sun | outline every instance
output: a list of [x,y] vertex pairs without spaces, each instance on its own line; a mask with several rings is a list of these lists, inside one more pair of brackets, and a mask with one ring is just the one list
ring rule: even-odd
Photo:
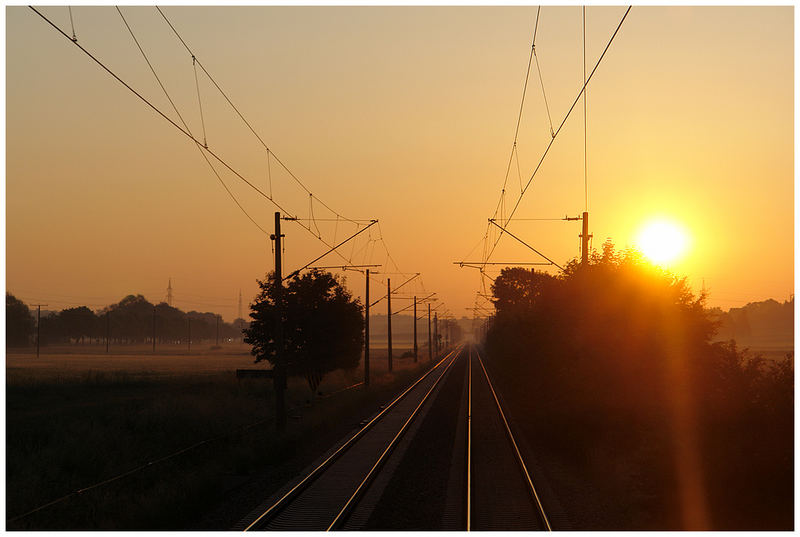
[[652,262],[657,265],[666,266],[681,258],[687,250],[689,241],[687,232],[680,224],[664,219],[649,221],[640,231],[635,242],[638,249]]

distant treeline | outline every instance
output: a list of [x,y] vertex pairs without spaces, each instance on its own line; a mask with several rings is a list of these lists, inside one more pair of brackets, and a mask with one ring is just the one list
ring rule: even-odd
[[[156,343],[169,343],[178,344],[188,341],[190,330],[192,342],[235,340],[242,341],[242,330],[248,326],[247,320],[237,319],[230,323],[224,322],[219,315],[212,312],[183,311],[165,303],[153,304],[140,295],[129,295],[116,303],[95,312],[85,306],[64,309],[59,312],[50,312],[41,318],[40,335],[42,345],[64,343],[82,344],[103,343],[107,338],[114,344],[127,344],[153,342],[154,328]],[[6,293],[6,338],[8,347],[25,347],[34,343],[36,335],[35,316],[29,307],[11,294]]]
[[756,348],[779,347],[793,347],[794,337],[794,296],[782,303],[772,299],[764,301],[749,303],[745,306],[740,308],[732,308],[726,312],[717,308],[710,310],[719,324],[716,339],[721,340],[735,340],[739,345]]
[[[189,335],[189,319],[191,319],[191,337],[193,342],[216,341],[218,315],[212,312],[183,311],[163,303],[153,304],[140,295],[128,295],[117,303],[95,311],[85,306],[67,308],[57,312],[44,312],[41,321],[41,344],[72,343],[76,344],[105,343],[107,328],[111,343],[123,344],[152,342],[153,332],[153,316],[155,307],[156,339],[158,343],[185,343]],[[7,347],[23,347],[32,345],[35,341],[36,327],[35,311],[7,292]],[[393,337],[397,345],[409,344],[413,339],[413,315],[393,315],[392,326]],[[439,319],[439,332],[443,340],[448,326],[451,342],[461,341],[464,333],[471,331],[471,319],[464,318],[456,320]],[[227,340],[242,341],[242,329],[249,327],[249,321],[239,318],[228,324],[219,318],[219,341]],[[377,342],[385,340],[388,333],[387,315],[371,312],[370,337]],[[417,321],[418,341],[421,348],[427,345],[427,315]],[[421,305],[418,314],[422,316],[423,310]]]

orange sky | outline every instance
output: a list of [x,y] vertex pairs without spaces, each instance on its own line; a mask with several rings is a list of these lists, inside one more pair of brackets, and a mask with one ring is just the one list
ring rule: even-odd
[[[316,196],[349,219],[380,219],[380,231],[366,233],[342,252],[353,261],[388,264],[384,244],[401,271],[423,273],[408,292],[437,292],[453,315],[468,315],[480,282],[476,271],[456,266],[480,240],[499,197],[513,138],[537,7],[251,7],[245,8],[167,7],[163,10],[194,52],[273,151]],[[233,203],[191,142],[120,85],[27,7],[6,7],[6,280],[8,290],[26,301],[43,301],[56,308],[85,304],[98,308],[134,291],[161,301],[171,276],[177,307],[221,312],[227,321],[235,318],[239,288],[246,304],[256,291],[255,280],[272,267],[269,239]],[[793,291],[793,78],[793,7],[634,7],[588,88],[588,162],[590,223],[597,247],[609,236],[620,246],[630,245],[644,222],[658,215],[681,222],[692,234],[692,250],[675,268],[699,289],[703,278],[711,294],[710,304],[726,308],[772,297],[784,301]],[[521,218],[573,216],[583,210],[583,117],[578,108],[565,125],[516,214]],[[580,7],[543,7],[535,46],[554,124],[560,123],[582,84]],[[74,7],[77,40],[172,118],[177,119],[114,7]],[[191,58],[152,6],[121,8],[190,129],[203,137]],[[208,146],[261,189],[269,191],[266,152],[201,72],[199,80]],[[518,144],[521,176],[526,182],[551,135],[536,69],[532,69]],[[560,263],[578,255],[578,223],[518,221],[510,229]],[[587,7],[587,64],[592,67],[626,8]],[[325,251],[324,245],[295,223],[286,222],[286,271],[294,270]],[[299,218],[309,217],[309,196],[270,161],[274,198]],[[258,224],[269,231],[275,208],[226,171],[221,177]],[[492,260],[536,261],[530,253],[504,237]],[[319,223],[319,233],[330,242],[356,230],[354,224]],[[68,8],[57,5],[40,10],[71,35]],[[348,271],[348,282],[360,296],[364,277]],[[520,181],[514,169],[508,190],[517,196]],[[317,219],[333,216],[316,202],[312,208]],[[332,255],[319,264],[342,263]]]

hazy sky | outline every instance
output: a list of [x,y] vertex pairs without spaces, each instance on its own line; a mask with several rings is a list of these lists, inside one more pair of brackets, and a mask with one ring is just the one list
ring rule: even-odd
[[[437,292],[454,315],[468,315],[480,283],[477,271],[456,266],[482,238],[499,196],[511,149],[536,15],[535,7],[164,7],[164,11],[188,45],[277,156],[320,199],[347,218],[381,220],[342,253],[357,263],[382,263],[394,272],[383,245],[403,272],[422,272],[422,283],[406,286],[410,293]],[[235,318],[239,288],[246,306],[256,291],[255,281],[273,267],[269,238],[236,207],[192,143],[26,7],[6,7],[6,288],[26,301],[46,301],[52,310],[83,303],[98,308],[137,291],[151,300],[163,300],[170,276],[178,308],[219,311],[228,320]],[[643,224],[658,215],[678,221],[691,232],[691,250],[675,268],[699,290],[703,278],[711,294],[710,304],[726,308],[772,297],[784,301],[793,291],[793,79],[793,7],[634,7],[590,84],[588,94],[588,169],[590,222],[596,248],[609,236],[618,246],[630,245]],[[554,125],[559,125],[582,85],[581,7],[542,7],[535,46]],[[575,216],[583,210],[583,118],[580,106],[566,123],[516,214],[521,218]],[[173,119],[178,120],[114,7],[73,7],[77,41]],[[121,9],[193,134],[203,138],[192,59],[153,6]],[[268,154],[199,69],[198,78],[208,146],[249,180],[269,194]],[[521,178],[527,182],[551,135],[536,67],[531,72],[518,145]],[[518,221],[509,229],[560,263],[578,255],[579,222]],[[333,217],[269,159],[273,198],[298,218]],[[587,7],[587,65],[594,65],[626,8]],[[297,269],[327,249],[297,223],[284,221],[286,271]],[[269,232],[275,207],[218,165],[223,180],[259,225]],[[532,253],[504,237],[492,259],[498,261],[537,261]],[[329,243],[357,230],[355,224],[318,222],[319,232]],[[40,10],[71,36],[69,9],[57,5]],[[364,276],[347,271],[351,290],[361,296]],[[521,182],[514,166],[507,191],[513,203]],[[318,265],[343,263],[331,254]]]

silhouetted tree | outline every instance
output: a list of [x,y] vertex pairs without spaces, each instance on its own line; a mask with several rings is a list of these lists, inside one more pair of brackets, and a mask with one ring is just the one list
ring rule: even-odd
[[143,342],[152,336],[152,321],[154,305],[145,299],[143,295],[128,295],[119,302],[108,307],[105,311],[111,311],[110,319],[111,331],[114,339],[127,342]]
[[249,328],[244,330],[245,342],[253,346],[251,352],[256,358],[256,362],[267,360],[274,366],[280,358],[286,366],[289,373],[303,375],[307,380],[310,388],[314,393],[326,372],[341,368],[349,369],[358,366],[363,345],[363,326],[362,307],[331,273],[313,270],[301,276],[291,277],[283,291],[284,305],[284,352],[279,355],[276,343],[279,313],[276,301],[276,291],[272,278],[258,282],[261,292],[251,306],[251,322]]
[[[635,250],[616,252],[611,241],[604,244],[601,253],[593,252],[586,266],[572,260],[558,277],[518,268],[504,269],[493,285],[496,314],[486,339],[487,353],[519,415],[532,424],[529,430],[537,432],[555,422],[559,426],[548,429],[550,447],[579,464],[592,460],[592,453],[600,444],[611,459],[594,468],[594,483],[617,481],[618,490],[627,490],[623,477],[601,473],[604,467],[620,464],[652,485],[650,491],[659,507],[676,500],[674,454],[669,441],[687,442],[686,430],[694,431],[710,505],[718,507],[719,528],[742,529],[729,521],[732,514],[748,511],[753,504],[760,504],[762,520],[756,527],[791,527],[792,515],[793,358],[773,362],[750,356],[729,343],[712,343],[717,315],[704,308],[704,294],[694,295],[686,280],[646,262]],[[774,301],[758,306],[765,314],[782,306]],[[677,407],[684,413],[676,425]]]
[[10,293],[6,293],[6,336],[7,346],[11,347],[26,346],[30,344],[35,326],[35,321],[29,309],[25,304]]
[[67,338],[83,342],[85,338],[94,336],[97,329],[97,317],[94,312],[84,305],[80,307],[70,308],[62,310],[59,314],[61,324],[61,328]]
[[59,313],[53,312],[42,314],[40,321],[40,330],[41,344],[45,345],[62,342],[69,342],[69,338]]

